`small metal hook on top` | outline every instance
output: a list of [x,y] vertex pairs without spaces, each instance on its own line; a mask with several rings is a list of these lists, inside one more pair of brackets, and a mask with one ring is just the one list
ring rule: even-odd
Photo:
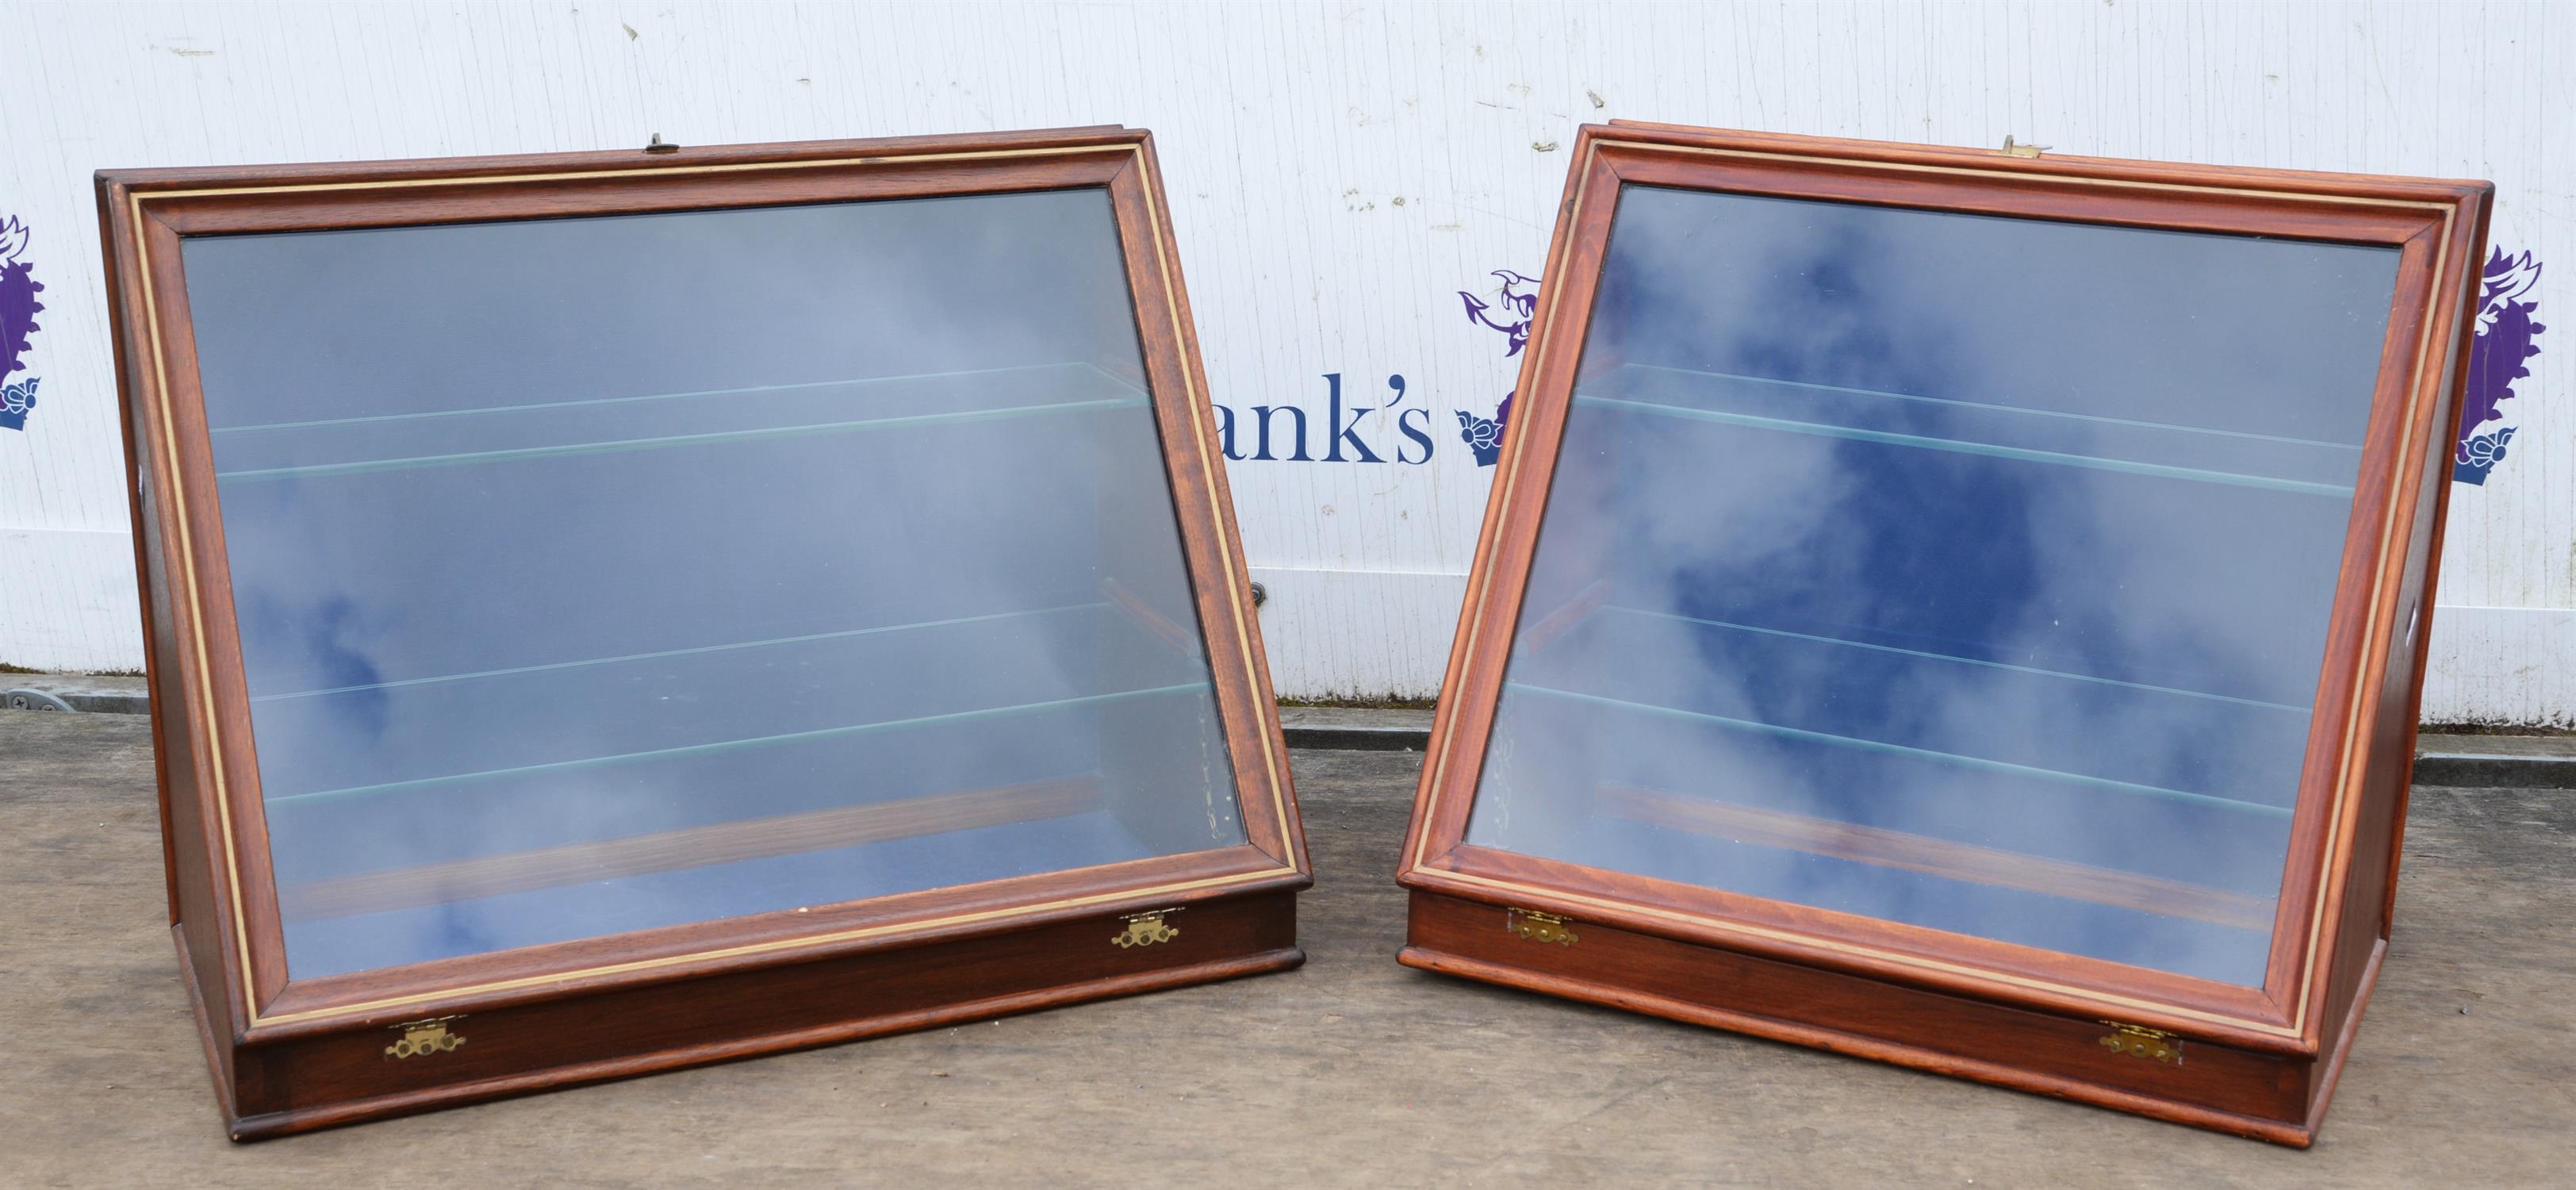
[[677,144],[665,142],[658,132],[651,134],[648,144],[644,147],[643,152],[650,154],[661,154],[676,153],[681,148]]
[[2038,158],[2050,146],[2017,143],[2012,135],[2007,135],[2000,150],[2003,155],[2027,158]]

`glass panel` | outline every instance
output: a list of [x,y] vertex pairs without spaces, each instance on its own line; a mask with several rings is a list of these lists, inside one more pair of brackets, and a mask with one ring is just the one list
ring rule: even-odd
[[183,248],[291,976],[300,978],[1219,847],[1244,841],[1106,190],[1089,190],[468,225],[188,239]]
[[2260,984],[2398,252],[2394,249],[2141,230],[1630,186],[1621,197],[1468,838],[1489,847],[2242,984]]

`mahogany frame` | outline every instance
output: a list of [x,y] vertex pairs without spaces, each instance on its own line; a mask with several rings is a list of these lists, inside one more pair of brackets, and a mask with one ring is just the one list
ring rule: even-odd
[[[1312,883],[1307,854],[1151,137],[1146,131],[1104,126],[1034,132],[347,164],[100,172],[96,175],[141,592],[172,932],[230,1136],[242,1141],[576,1084],[1297,966],[1293,894]],[[1105,187],[1113,204],[1164,458],[1247,835],[1240,846],[326,977],[288,980],[179,244],[183,235],[389,226],[1071,188]],[[416,1027],[471,1042],[429,1052],[402,1044]],[[1162,941],[1138,946],[1131,924]]]
[[[1803,137],[1617,121],[1582,128],[1575,144],[1516,412],[1491,494],[1398,875],[1412,897],[1404,964],[1892,1062],[2298,1146],[2312,1143],[2387,945],[2447,492],[2492,189],[2490,183],[2179,165]],[[2256,989],[1463,844],[1620,188],[1629,183],[2139,227],[2246,233],[2399,247],[2401,261],[2334,603],[2265,979]]]

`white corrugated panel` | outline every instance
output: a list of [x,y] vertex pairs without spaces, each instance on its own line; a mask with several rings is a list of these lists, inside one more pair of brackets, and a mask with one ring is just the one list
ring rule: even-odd
[[[1275,596],[1263,613],[1281,691],[1293,695],[1427,695],[1436,689],[1489,478],[1465,437],[1513,384],[1507,271],[1538,272],[1575,125],[1615,117],[1947,144],[1998,145],[2007,134],[2068,152],[2248,165],[2495,178],[2497,245],[2576,270],[2567,70],[2576,64],[2576,7],[2535,4],[1178,5],[710,5],[585,3],[15,7],[0,23],[0,220],[21,219],[46,308],[23,371],[41,384],[23,429],[0,428],[0,661],[48,667],[129,668],[140,664],[89,173],[92,168],[628,148],[655,132],[685,144],[1123,123],[1156,130],[1215,399],[1236,422],[1233,485],[1252,566]],[[2561,349],[2545,334],[2498,422],[2516,433],[2485,483],[2455,488],[2428,718],[2575,722],[2576,437]],[[2543,323],[2576,300],[2547,268],[2528,291]],[[1254,458],[1265,407],[1273,458]],[[1304,460],[1288,437],[1304,417]]]

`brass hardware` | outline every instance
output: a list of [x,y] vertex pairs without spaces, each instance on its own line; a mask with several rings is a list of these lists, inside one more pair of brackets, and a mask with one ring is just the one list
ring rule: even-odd
[[1528,941],[1570,946],[1579,940],[1579,936],[1566,924],[1564,917],[1522,909],[1509,909],[1506,915],[1506,930]]
[[462,1047],[467,1041],[466,1037],[448,1032],[448,1023],[463,1018],[451,1016],[402,1024],[393,1027],[403,1031],[402,1039],[384,1049],[386,1055],[398,1060],[450,1052]]
[[2050,146],[2017,143],[2013,137],[2008,134],[2000,151],[2003,155],[2026,158],[2038,158]]
[[2108,1050],[2158,1062],[2179,1065],[2183,1063],[2182,1042],[2171,1033],[2107,1020],[2100,1021],[2114,1031],[2099,1038],[2097,1043]]
[[1125,930],[1110,940],[1121,949],[1145,946],[1169,941],[1177,937],[1180,930],[1166,923],[1165,916],[1179,912],[1175,909],[1127,916],[1121,919],[1127,923]]

